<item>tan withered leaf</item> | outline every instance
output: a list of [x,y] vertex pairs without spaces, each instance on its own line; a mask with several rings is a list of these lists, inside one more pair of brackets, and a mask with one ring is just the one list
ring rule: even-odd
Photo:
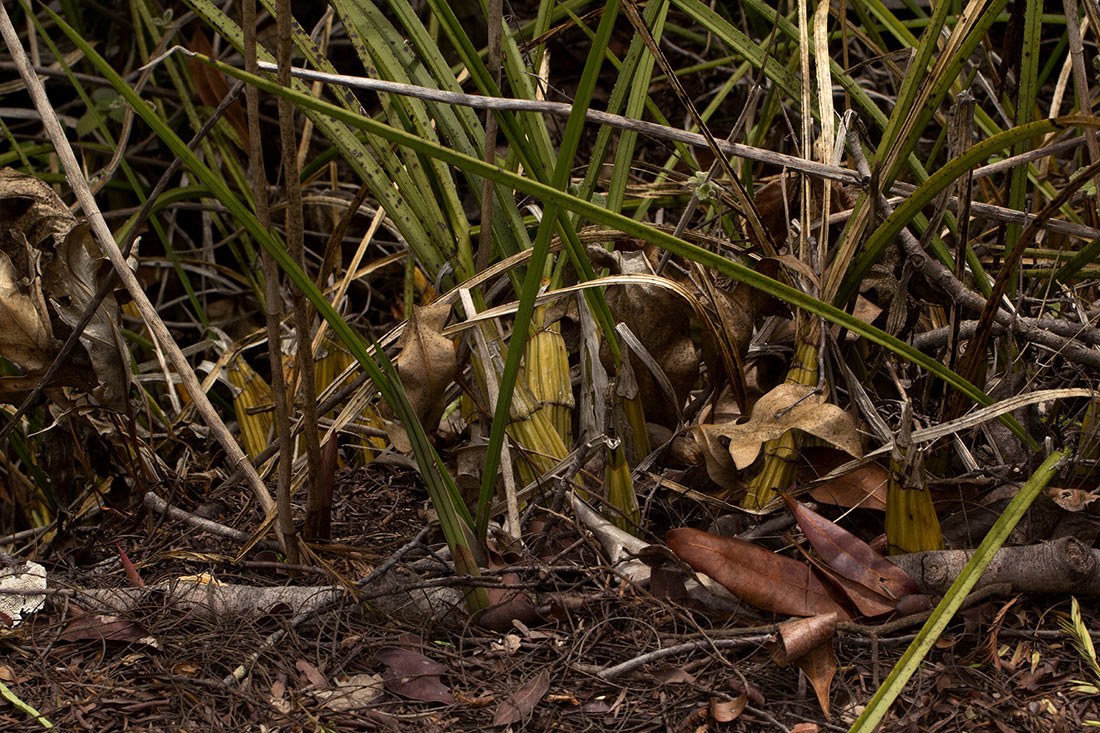
[[789,430],[798,429],[817,437],[855,457],[862,457],[862,451],[856,427],[850,415],[836,405],[825,403],[820,395],[812,394],[814,388],[806,385],[783,383],[765,395],[754,406],[750,420],[743,424],[699,425],[694,429],[708,436],[716,436],[729,440],[729,452],[738,470],[743,470],[755,461],[763,444],[782,435]]
[[748,700],[747,695],[743,694],[732,700],[722,700],[715,698],[710,699],[710,712],[715,722],[722,723],[731,722],[735,720],[741,715],[745,708]]
[[59,346],[53,338],[49,318],[39,292],[39,298],[35,298],[32,290],[21,286],[10,258],[0,251],[0,349],[9,360],[31,372],[44,369],[51,361]]
[[454,345],[451,340],[440,333],[449,316],[450,306],[441,302],[426,306],[414,307],[403,332],[400,344],[401,350],[396,360],[397,369],[411,406],[427,430],[432,430],[438,422],[445,407],[443,400],[445,391],[457,372],[457,361]]
[[835,597],[833,591],[820,580],[810,567],[747,541],[714,535],[690,528],[677,528],[666,533],[666,542],[672,551],[694,569],[708,575],[745,601],[761,609],[789,615],[810,616],[834,612],[840,620],[849,620],[851,616]]
[[[108,271],[86,225],[78,223],[62,200],[47,183],[9,168],[0,168],[0,252],[7,258],[6,271],[2,277],[8,287],[15,281],[21,294],[28,296],[44,326],[56,333],[62,324],[74,325],[92,301],[96,290]],[[74,364],[84,364],[67,376],[67,383],[93,392],[100,404],[123,410],[129,391],[129,356],[121,336],[119,308],[113,295],[107,295],[79,339],[85,354],[74,354]],[[32,360],[21,364],[31,372],[44,367],[42,355],[33,353],[41,347],[41,331],[27,331],[30,311],[23,305],[13,307],[5,296],[6,319],[17,313],[21,316],[23,356]],[[0,332],[0,346],[7,346],[8,331]],[[27,343],[36,344],[28,350]]]

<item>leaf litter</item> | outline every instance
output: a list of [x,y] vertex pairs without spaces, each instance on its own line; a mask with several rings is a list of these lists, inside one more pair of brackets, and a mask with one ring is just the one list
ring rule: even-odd
[[[538,551],[497,556],[483,568],[492,610],[471,623],[448,550],[435,533],[407,545],[435,517],[417,470],[410,467],[406,429],[387,415],[355,437],[394,445],[366,468],[344,469],[335,484],[334,542],[314,546],[299,567],[288,567],[271,544],[245,545],[222,530],[263,527],[265,518],[220,483],[226,474],[204,447],[205,429],[179,414],[134,421],[128,398],[133,337],[112,292],[84,330],[78,355],[50,383],[49,433],[69,432],[79,455],[55,451],[33,468],[60,486],[78,486],[66,475],[110,474],[62,499],[69,513],[27,548],[57,562],[48,587],[25,588],[24,617],[0,614],[14,655],[3,679],[70,727],[178,727],[192,729],[313,724],[450,730],[479,728],[592,729],[735,725],[753,731],[783,716],[787,729],[810,730],[797,716],[848,724],[901,645],[921,612],[906,604],[921,583],[878,553],[889,468],[873,462],[812,486],[817,512],[785,495],[793,516],[750,541],[701,531],[743,521],[765,526],[768,517],[713,516],[733,506],[767,443],[796,430],[808,437],[799,475],[830,473],[838,461],[812,458],[822,447],[855,460],[873,451],[861,410],[831,386],[783,383],[782,367],[793,346],[791,317],[758,291],[712,278],[698,282],[683,262],[642,243],[620,241],[614,255],[620,272],[667,278],[696,302],[649,284],[620,285],[607,293],[613,316],[634,336],[630,360],[656,447],[667,441],[669,458],[654,457],[632,477],[642,503],[644,527],[614,526],[598,497],[604,450],[580,454],[524,493],[524,504],[551,509],[535,523]],[[0,175],[0,348],[14,367],[0,381],[4,398],[15,402],[51,363],[60,343],[102,286],[107,270],[87,229],[48,185],[5,169]],[[947,708],[1019,710],[1011,729],[1071,729],[1096,706],[1041,696],[1044,678],[1057,691],[1066,652],[1025,631],[1046,617],[1042,609],[1012,607],[1020,632],[1015,649],[946,644],[938,661],[969,696],[929,683],[898,712],[898,728],[926,725]],[[447,300],[411,308],[393,359],[416,416],[428,426],[445,461],[471,446],[477,485],[476,406],[458,402],[474,380],[461,343],[444,334],[453,314]],[[932,483],[941,511],[997,505],[1034,447],[986,429],[965,434],[961,461],[976,456],[1007,478],[995,496],[977,482]],[[1081,519],[1094,522],[1091,466],[1082,464],[1049,494],[1047,535],[1037,511],[1029,536],[1085,537]],[[894,276],[889,299],[868,289],[854,298],[857,320],[913,330],[922,297]],[[1044,426],[1067,437],[1095,435],[1083,394],[1037,401]],[[355,603],[318,602],[326,611],[305,614],[299,600],[232,606],[247,585],[327,595],[355,587]],[[893,396],[885,373],[903,390],[923,377],[872,355],[865,387],[890,426]],[[774,181],[756,191],[761,217],[781,242],[797,198]],[[757,259],[757,269],[819,289],[818,273],[802,259],[783,253]],[[193,61],[188,66],[202,103],[214,107],[228,91],[223,76]],[[131,445],[81,452],[80,430],[121,431],[128,421]],[[191,511],[177,515],[142,510],[140,498],[152,481]],[[991,693],[983,665],[991,653],[995,671],[1029,668],[1026,684]],[[965,623],[1002,625],[1010,605],[978,598]],[[211,578],[206,606],[185,605],[179,592],[187,577]],[[149,414],[173,376],[138,374]],[[584,394],[587,364],[572,362],[580,400],[600,405],[610,394]],[[0,710],[3,728],[39,725],[16,706]],[[925,383],[924,423],[935,431],[936,387]],[[575,354],[576,307],[556,323]],[[200,340],[193,352],[214,375],[219,354]],[[416,267],[408,269],[407,287],[430,297],[433,290]],[[372,277],[366,289],[398,300],[396,282]],[[238,104],[227,115],[238,140],[248,141]],[[1090,543],[1058,545],[1064,556],[1091,557]],[[620,678],[606,671],[654,653]],[[240,424],[272,407],[261,403],[239,413]],[[401,258],[401,247],[371,266],[381,271]],[[163,291],[161,304],[170,310],[187,295]],[[4,486],[2,499],[15,507],[19,489]],[[18,504],[39,512],[55,496]],[[314,220],[320,230],[332,229],[326,210]],[[247,663],[243,681],[222,679]],[[90,702],[89,688],[115,691]],[[202,263],[203,277],[215,277],[215,263]],[[812,686],[817,707],[807,702],[804,680]],[[396,552],[398,563],[371,577]],[[866,346],[851,330],[843,343]],[[684,427],[698,442],[686,450]],[[190,37],[209,47],[198,26]]]

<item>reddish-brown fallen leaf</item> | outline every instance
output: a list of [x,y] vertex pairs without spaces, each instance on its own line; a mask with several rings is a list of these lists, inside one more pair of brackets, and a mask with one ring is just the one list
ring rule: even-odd
[[85,614],[73,618],[59,635],[58,639],[64,641],[92,640],[97,642],[112,641],[141,644],[159,649],[159,644],[144,627],[130,620],[115,616]]
[[696,570],[707,574],[742,599],[761,609],[783,614],[806,616],[835,612],[840,620],[849,620],[851,615],[831,588],[825,585],[807,565],[774,553],[747,541],[714,535],[690,528],[678,528],[667,532],[666,541],[673,552]]
[[905,596],[918,592],[916,585],[910,576],[903,570],[889,561],[865,542],[781,491],[782,497],[812,546],[829,566],[839,574],[889,598],[897,600]]
[[[513,621],[517,620],[528,626],[538,625],[544,620],[535,609],[530,591],[522,588],[487,588],[486,591],[491,605],[476,617],[476,623],[485,628],[500,632],[511,631],[514,627]],[[493,569],[503,568],[511,564],[491,546],[489,552],[489,566]],[[508,585],[517,585],[521,582],[517,573],[505,573],[500,576],[501,582]]]
[[439,676],[448,671],[445,666],[434,661],[415,651],[398,647],[388,647],[380,650],[375,658],[388,668],[383,677],[386,688],[398,695],[412,699],[428,702],[437,702],[445,704],[453,704],[455,700],[448,688],[441,681]]
[[[230,92],[230,88],[224,76],[209,66],[195,59],[188,58],[187,64],[198,95],[202,103],[212,108],[216,108]],[[238,136],[243,149],[249,150],[249,134],[244,109],[239,99],[229,105],[223,115]],[[212,45],[198,25],[191,38],[191,50],[213,57],[214,53]]]
[[870,589],[863,585],[840,575],[815,556],[804,553],[808,562],[823,576],[837,587],[859,611],[862,616],[873,617],[883,615],[897,610],[898,601],[887,597]]
[[888,476],[886,469],[876,463],[871,463],[813,488],[810,493],[815,501],[851,508],[856,507],[884,511],[886,506],[886,491]]
[[497,709],[492,722],[493,727],[513,725],[527,718],[532,712],[549,688],[549,674],[544,670],[535,677],[508,699],[504,700]]
[[830,719],[830,693],[831,683],[837,669],[837,663],[832,642],[820,646],[799,659],[796,663],[810,682],[814,689],[826,719]]

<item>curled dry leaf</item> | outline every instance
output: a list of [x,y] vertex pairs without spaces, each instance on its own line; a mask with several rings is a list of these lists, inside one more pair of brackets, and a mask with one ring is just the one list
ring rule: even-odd
[[720,431],[707,429],[714,426],[699,426],[690,433],[695,439],[704,459],[704,465],[708,476],[715,484],[728,491],[733,491],[743,486],[743,482],[726,446],[722,443]]
[[[665,399],[649,400],[646,405],[646,420],[666,426],[676,425],[680,407],[685,401],[699,374],[699,359],[690,335],[691,306],[672,290],[643,282],[636,285],[608,287],[606,295],[608,304],[617,321],[625,323],[653,358],[671,383],[680,405],[669,404]],[[644,251],[633,252],[615,252],[613,267],[620,274],[654,274]],[[631,356],[631,362],[640,393],[644,395],[660,395],[664,392],[648,367],[637,357]],[[610,366],[610,353],[606,346],[601,346],[601,357],[606,365]]]
[[[48,261],[43,271],[45,293],[61,321],[71,327],[77,323],[94,300],[100,282],[106,275],[106,270],[101,268],[106,262],[95,244],[88,224],[77,224],[69,231],[56,251],[56,256]],[[94,367],[98,383],[95,393],[100,403],[119,409],[124,405],[129,388],[129,360],[123,357],[127,352],[120,328],[120,310],[114,297],[104,299],[81,335],[80,342],[87,352]]]
[[715,722],[722,723],[727,723],[736,720],[744,710],[747,704],[747,695],[742,694],[733,700],[720,700],[716,698],[712,698],[710,702],[710,712]]
[[771,650],[773,660],[781,666],[786,666],[800,659],[822,645],[831,644],[836,631],[837,618],[835,614],[829,613],[806,618],[790,620],[779,624],[776,639]]
[[[0,277],[0,351],[34,377],[51,363],[61,343],[52,338],[77,322],[94,299],[94,294],[108,271],[86,225],[78,223],[60,198],[47,183],[9,168],[0,168]],[[92,393],[100,404],[117,409],[124,409],[130,384],[129,357],[121,336],[119,306],[112,295],[105,297],[79,339],[84,353],[73,353],[74,364],[60,374],[57,382],[79,387]],[[20,383],[10,382],[14,389],[25,388]]]
[[809,566],[743,540],[715,535],[689,528],[678,528],[667,532],[666,541],[675,554],[697,571],[707,574],[743,600],[761,609],[789,615],[808,616],[835,612],[839,620],[849,620],[851,616],[833,590],[822,582]]
[[1045,490],[1046,495],[1063,510],[1076,513],[1085,509],[1100,497],[1085,490],[1054,487]]
[[728,450],[737,469],[743,470],[753,463],[759,454],[762,445],[767,441],[778,438],[789,430],[798,429],[815,436],[855,457],[862,457],[862,451],[857,430],[851,416],[836,405],[825,403],[820,395],[813,394],[814,387],[785,382],[763,396],[754,406],[750,420],[743,424],[699,425],[693,428],[704,437],[704,452],[714,437],[729,440]]
[[[435,303],[427,306],[414,306],[402,335],[400,343],[401,350],[396,360],[396,367],[410,404],[426,430],[430,431],[437,425],[445,407],[443,400],[445,392],[457,372],[457,360],[453,341],[440,333],[450,314],[450,306],[444,303]],[[405,450],[408,443],[403,427],[396,423],[388,423],[387,430],[398,449]]]

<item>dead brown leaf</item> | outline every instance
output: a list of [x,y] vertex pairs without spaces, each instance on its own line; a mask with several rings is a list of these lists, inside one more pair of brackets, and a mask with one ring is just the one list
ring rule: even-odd
[[7,359],[31,372],[44,370],[49,364],[60,345],[53,337],[49,318],[37,279],[23,287],[9,257],[0,251],[0,344]]
[[549,675],[544,669],[507,699],[501,702],[495,713],[491,724],[493,727],[508,726],[518,723],[529,717],[548,689],[550,680]]
[[747,704],[747,695],[743,694],[732,700],[719,700],[713,697],[710,702],[710,712],[712,717],[716,722],[725,723],[731,722],[737,719],[744,710]]
[[[399,344],[401,349],[395,363],[410,404],[427,431],[431,431],[437,425],[445,407],[443,401],[444,393],[458,371],[454,343],[440,333],[450,314],[450,306],[444,303],[437,303],[426,306],[414,306],[405,327]],[[403,428],[394,422],[386,426],[390,436],[399,448],[407,444]]]
[[318,667],[305,659],[299,658],[295,663],[295,667],[306,679],[314,689],[321,690],[329,688],[328,681]]
[[779,624],[776,639],[772,648],[772,656],[774,661],[781,666],[786,666],[798,660],[820,646],[831,643],[836,631],[837,617],[832,612],[807,618],[794,619]]
[[718,536],[690,528],[677,528],[666,533],[666,542],[675,554],[697,571],[705,573],[745,601],[761,609],[789,615],[811,616],[834,611],[841,620],[849,620],[852,616],[841,604],[834,591],[823,583],[809,566],[749,542],[735,538]]
[[[211,108],[216,108],[229,93],[230,88],[223,74],[204,63],[192,58],[187,58],[186,62],[198,95],[203,104]],[[237,141],[245,151],[249,149],[249,135],[244,108],[238,98],[226,108],[224,115],[238,137]],[[215,56],[214,49],[200,26],[196,25],[190,41],[191,50],[211,57]]]
[[815,501],[851,508],[856,507],[884,511],[886,506],[886,489],[888,481],[888,474],[885,468],[875,463],[860,467],[846,474],[814,487],[810,493]]
[[335,680],[333,689],[319,690],[311,694],[326,708],[340,712],[346,712],[366,708],[383,694],[383,681],[381,676],[376,674],[357,674],[347,677],[340,677]]
[[[0,277],[0,345],[6,356],[28,370],[27,380],[5,379],[4,388],[12,391],[28,388],[55,356],[60,344],[52,336],[77,322],[93,300],[94,295],[107,270],[85,224],[79,224],[59,197],[47,183],[9,168],[0,168]],[[119,307],[113,295],[106,296],[79,339],[84,351],[72,354],[74,365],[62,373],[56,383],[79,387],[93,394],[101,405],[124,410],[130,384],[129,355],[121,336]]]
[[830,708],[830,693],[832,680],[837,670],[837,661],[831,641],[816,648],[798,660],[796,664],[806,676],[813,687],[823,712],[827,720],[831,719]]
[[[666,398],[647,400],[645,407],[647,421],[671,427],[676,425],[679,412],[699,374],[699,359],[690,334],[692,307],[679,295],[667,288],[641,282],[636,285],[608,287],[606,297],[608,304],[617,321],[623,322],[638,339],[668,378],[679,404],[671,404]],[[644,252],[613,252],[617,274],[653,274],[652,267]],[[640,394],[649,396],[664,395],[656,378],[640,359],[632,356],[631,363]],[[609,364],[610,353],[605,346],[600,352],[605,364]]]
[[144,627],[130,620],[121,617],[90,614],[83,614],[72,619],[58,636],[60,641],[78,641],[89,640],[97,642],[112,641],[145,645],[157,649],[159,644]]
[[388,668],[383,677],[386,688],[401,696],[426,702],[437,702],[445,704],[453,704],[455,700],[449,689],[441,681],[439,676],[448,671],[446,667],[413,650],[397,647],[386,647],[377,652],[376,659]]
[[809,618],[792,620],[779,625],[777,639],[772,651],[774,660],[783,667],[793,663],[804,673],[813,687],[826,718],[830,718],[830,696],[831,682],[836,672],[837,664],[833,647],[837,618],[834,614],[825,614]]
[[742,471],[755,461],[763,444],[793,429],[798,429],[817,437],[855,457],[862,457],[862,452],[858,432],[850,415],[838,406],[824,402],[820,395],[813,394],[814,387],[784,382],[764,396],[754,406],[750,420],[744,424],[697,425],[694,429],[706,438],[716,437],[729,441],[728,450],[736,468]]
[[840,575],[864,586],[888,599],[898,599],[917,592],[917,586],[907,573],[853,534],[792,498],[789,494],[781,493],[782,497],[812,546],[827,564]]

